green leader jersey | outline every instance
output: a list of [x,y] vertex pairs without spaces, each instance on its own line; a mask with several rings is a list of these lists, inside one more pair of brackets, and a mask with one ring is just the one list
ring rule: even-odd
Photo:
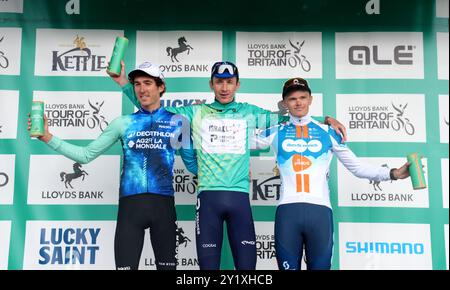
[[[207,190],[221,191],[219,190],[249,192],[250,182],[250,146],[249,137],[253,136],[256,128],[264,129],[282,122],[288,121],[289,117],[281,116],[269,111],[247,103],[239,103],[234,101],[225,105],[215,101],[210,104],[202,104],[183,107],[164,107],[167,111],[185,116],[191,122],[191,132],[198,165],[198,193]],[[128,83],[122,89],[125,95],[137,106],[139,106],[132,84]]]

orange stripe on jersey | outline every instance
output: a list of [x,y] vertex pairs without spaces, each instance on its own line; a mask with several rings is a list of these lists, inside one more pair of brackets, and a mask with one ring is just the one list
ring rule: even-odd
[[296,130],[296,138],[301,138],[301,127],[299,126],[295,126]]
[[303,125],[305,126],[302,126],[303,136],[303,138],[309,138],[309,133],[307,125]]
[[309,174],[305,174],[304,177],[304,192],[305,192],[309,193],[310,191],[310,185]]
[[301,174],[297,174],[296,177],[296,191],[298,192],[302,192],[302,176]]

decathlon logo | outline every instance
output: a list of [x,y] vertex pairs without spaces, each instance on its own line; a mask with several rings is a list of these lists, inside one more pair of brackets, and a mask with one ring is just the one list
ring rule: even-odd
[[346,243],[346,252],[349,253],[366,254],[370,253],[381,254],[387,254],[410,255],[423,255],[425,251],[425,247],[423,243],[394,242],[362,242],[350,241]]
[[316,140],[311,140],[307,142],[301,139],[297,140],[288,139],[283,141],[282,146],[283,150],[288,153],[293,152],[303,153],[307,150],[313,153],[321,152],[322,148],[322,144],[320,141]]

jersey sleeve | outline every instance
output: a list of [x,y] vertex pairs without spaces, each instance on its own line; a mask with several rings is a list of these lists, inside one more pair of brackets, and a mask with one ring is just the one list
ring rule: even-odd
[[133,85],[129,82],[124,86],[122,88],[123,95],[124,93],[134,105],[138,108],[140,107],[140,103],[139,103],[136,95],[134,89]]
[[390,180],[390,169],[385,167],[377,166],[372,165],[367,163],[364,163],[350,150],[346,144],[341,144],[342,137],[336,134],[336,133],[333,129],[329,128],[329,132],[332,144],[332,149],[334,153],[342,164],[354,175],[359,178],[365,178],[370,180],[379,181],[383,181]]
[[279,126],[275,126],[265,130],[260,133],[256,134],[253,135],[250,139],[251,145],[251,149],[261,150],[266,149],[271,146],[275,148],[277,146],[273,146],[277,138],[278,130]]
[[122,118],[119,117],[111,122],[108,126],[102,133],[99,137],[84,147],[71,144],[55,136],[47,143],[48,146],[66,157],[82,164],[88,163],[96,158],[104,152],[109,148],[120,138],[122,129]]
[[192,174],[197,175],[198,175],[198,167],[196,151],[192,148],[185,148],[181,147],[178,151],[186,167]]

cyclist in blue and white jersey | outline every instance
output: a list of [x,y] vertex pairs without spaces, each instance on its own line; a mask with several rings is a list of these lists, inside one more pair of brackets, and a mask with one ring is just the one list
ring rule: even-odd
[[300,270],[302,255],[305,247],[307,269],[331,269],[331,264],[333,241],[333,222],[328,183],[329,168],[334,153],[343,165],[357,177],[378,181],[402,179],[409,177],[408,162],[398,169],[394,168],[378,167],[362,163],[346,145],[341,143],[341,137],[331,128],[312,119],[309,113],[309,107],[312,102],[311,91],[306,80],[299,78],[293,78],[285,82],[282,95],[284,104],[288,109],[290,118],[288,122],[270,128],[255,137],[256,148],[264,148],[272,146],[275,152],[282,183],[280,200],[276,210],[275,225],[275,245],[277,261],[279,269],[288,270]]
[[152,246],[154,251],[156,268],[164,270],[176,270],[176,215],[174,199],[174,190],[172,185],[174,158],[175,151],[179,149],[180,154],[188,170],[197,175],[197,166],[193,152],[190,148],[190,126],[188,121],[183,117],[167,111],[160,107],[160,99],[166,88],[164,78],[158,66],[145,61],[127,75],[133,86],[140,106],[137,112],[114,119],[98,138],[85,147],[73,145],[54,136],[48,131],[48,124],[45,118],[45,135],[39,138],[54,150],[79,163],[87,163],[96,158],[118,141],[121,142],[123,153],[123,166],[121,176],[119,205],[114,246],[116,268],[126,270],[137,270],[144,241],[145,230],[150,227],[150,235]]

